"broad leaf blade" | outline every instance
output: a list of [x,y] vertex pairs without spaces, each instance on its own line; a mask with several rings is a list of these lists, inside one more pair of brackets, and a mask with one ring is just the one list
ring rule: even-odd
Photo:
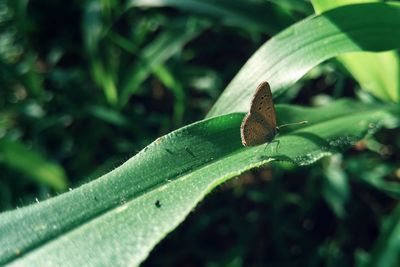
[[250,101],[255,89],[260,82],[267,80],[271,85],[272,91],[276,92],[289,87],[311,69],[325,60],[344,53],[364,50],[371,51],[383,51],[400,47],[400,3],[372,3],[366,4],[344,6],[310,18],[294,25],[272,38],[260,48],[248,61],[228,86],[209,113],[208,117],[234,112],[246,112],[249,108]]
[[[400,77],[400,59],[396,51],[389,51],[382,53],[369,53],[365,52],[357,53],[353,53],[346,55],[339,56],[338,59],[361,85],[363,89],[368,91],[384,101],[399,102],[400,98],[400,85],[399,81]],[[340,6],[358,3],[379,2],[376,0],[332,0],[328,1],[324,0],[313,0],[312,2],[317,14],[318,13]]]
[[[116,266],[137,265],[144,259],[155,244],[182,221],[191,209],[211,190],[218,184],[247,170],[275,160],[286,160],[301,164],[311,164],[323,156],[347,147],[370,131],[375,130],[388,121],[397,120],[398,114],[397,108],[361,104],[349,101],[340,101],[330,106],[311,109],[288,106],[277,106],[277,115],[281,123],[308,119],[311,124],[284,132],[279,137],[281,144],[277,153],[273,145],[244,148],[240,142],[239,127],[244,114],[240,113],[226,115],[199,122],[178,130],[155,142],[120,167],[92,182],[60,196],[22,209],[0,215],[0,243],[5,245],[0,247],[0,263],[21,266],[68,265],[75,266],[81,264]],[[326,41],[335,41],[342,50],[326,45],[325,50],[303,61],[290,45],[269,56],[271,60],[280,66],[269,72],[263,67],[259,70],[246,67],[238,76],[235,91],[231,86],[224,98],[228,104],[218,109],[223,113],[239,110],[247,110],[241,105],[232,105],[235,99],[240,98],[237,90],[245,89],[249,97],[254,89],[247,86],[247,81],[257,84],[257,79],[266,78],[259,74],[279,72],[280,76],[273,81],[278,89],[292,83],[314,65],[335,54],[346,51],[341,44],[351,41],[324,14],[319,20],[315,17],[293,27],[281,38],[286,41],[300,41],[301,35],[306,37],[310,32],[296,32],[325,26],[338,34],[325,39],[323,35],[316,39],[306,38],[312,45],[307,46],[308,55]],[[381,4],[344,8],[333,11],[336,19],[345,19],[350,9],[359,14],[380,9],[388,12],[373,29],[367,27],[367,35],[364,31],[352,33],[355,41],[349,48],[360,49],[360,43],[364,49],[387,49],[399,46],[399,38],[385,39],[385,33],[393,31],[392,37],[398,34],[399,27],[392,29],[394,14],[400,12],[399,4]],[[354,24],[365,26],[361,19]],[[290,71],[283,75],[284,66]],[[382,40],[389,41],[381,45]],[[343,28],[346,33],[350,28]],[[249,100],[244,99],[242,104]]]
[[228,179],[238,175],[244,171],[277,160],[287,160],[301,165],[310,164],[322,157],[347,147],[364,136],[369,131],[378,129],[380,125],[397,118],[392,111],[379,106],[362,104],[350,101],[340,101],[332,105],[320,108],[305,108],[282,105],[277,107],[279,123],[306,119],[311,123],[281,133],[279,150],[277,152],[274,145],[245,148],[240,143],[239,127],[244,114],[238,113],[217,117],[196,123],[173,132],[157,140],[123,165],[93,182],[47,201],[11,212],[3,213],[0,219],[0,242],[5,245],[0,248],[1,264],[10,263],[15,266],[44,266],[89,264],[99,266],[116,266],[137,265],[145,258],[154,245],[181,222],[195,205],[211,190],[217,185]]

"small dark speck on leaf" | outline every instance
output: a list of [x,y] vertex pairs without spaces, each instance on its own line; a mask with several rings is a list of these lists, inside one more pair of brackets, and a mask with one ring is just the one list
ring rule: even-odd
[[173,153],[170,149],[166,148],[165,149],[169,154],[173,154]]
[[193,157],[195,157],[195,156],[191,150],[187,147],[185,147],[186,152],[189,154]]
[[161,204],[160,200],[158,200],[155,202],[155,206],[158,208],[161,208]]

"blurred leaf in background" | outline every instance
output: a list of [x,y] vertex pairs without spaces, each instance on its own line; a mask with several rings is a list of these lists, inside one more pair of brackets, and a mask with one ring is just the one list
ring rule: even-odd
[[55,190],[59,192],[65,191],[67,187],[67,179],[63,170],[62,167],[56,164],[47,162],[41,155],[36,152],[31,151],[22,144],[21,143],[5,139],[0,139],[0,162],[23,173],[28,177],[32,177],[36,182],[47,184]]
[[[381,100],[385,101],[398,103],[400,100],[400,58],[397,51],[387,51],[389,52],[375,53],[361,52],[338,56],[338,60],[350,73],[357,81],[363,89],[369,92]],[[381,0],[332,0],[328,1],[324,0],[311,0],[317,14],[330,9],[346,5],[362,3],[378,2]]]

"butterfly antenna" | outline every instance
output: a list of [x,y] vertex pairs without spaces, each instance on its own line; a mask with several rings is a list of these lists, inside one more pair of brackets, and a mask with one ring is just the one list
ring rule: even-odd
[[301,122],[290,123],[281,125],[277,127],[279,129],[283,127],[295,125],[299,125],[306,124],[309,122],[307,121],[299,121]]

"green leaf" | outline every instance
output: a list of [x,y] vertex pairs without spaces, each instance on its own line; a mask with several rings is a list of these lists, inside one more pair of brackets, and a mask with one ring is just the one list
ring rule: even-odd
[[395,102],[400,102],[400,59],[396,51],[390,51],[389,52],[377,53],[354,53],[338,57],[339,60],[360,84],[363,89],[369,92],[378,98],[384,101]]
[[250,1],[237,0],[233,1],[229,0],[165,0],[161,1],[157,0],[130,0],[127,5],[127,9],[134,7],[142,7],[146,8],[153,7],[173,7],[205,16],[217,19],[225,24],[244,28],[248,30],[252,30],[271,33],[275,33],[284,27],[294,22],[289,16],[280,16],[275,12],[273,12],[275,5],[267,2],[261,3]]
[[40,154],[27,148],[20,142],[7,139],[0,139],[0,163],[1,163],[22,173],[36,181],[47,185],[59,192],[65,191],[67,187],[67,177],[62,167],[58,164],[49,162]]
[[157,38],[141,51],[140,56],[136,64],[135,64],[127,71],[128,77],[122,82],[121,89],[120,106],[124,105],[128,102],[130,95],[131,95],[138,91],[139,87],[157,67],[178,52],[180,52],[185,44],[194,38],[206,28],[209,25],[196,19],[190,19],[188,20],[182,20],[173,28],[163,32],[157,36]]
[[209,113],[208,117],[234,112],[245,112],[249,109],[250,101],[255,89],[260,82],[267,80],[271,85],[273,92],[280,91],[289,87],[311,69],[325,60],[344,53],[364,50],[371,51],[382,51],[400,47],[400,3],[372,3],[341,7],[299,22],[272,38],[260,48],[248,61],[228,86]]
[[[360,84],[362,88],[379,98],[385,101],[399,102],[400,98],[400,59],[396,51],[390,51],[389,52],[379,53],[369,53],[365,52],[359,53],[355,53],[339,56],[338,59]],[[328,1],[324,0],[313,0],[312,3],[317,13],[319,13],[335,7],[357,3],[379,2],[378,1],[366,0],[332,0]]]
[[[92,182],[52,199],[14,211],[3,213],[0,217],[0,263],[14,266],[51,266],[64,265],[135,266],[144,260],[155,244],[176,227],[202,198],[217,185],[249,169],[261,166],[273,161],[290,161],[300,165],[310,164],[324,156],[330,155],[348,147],[368,133],[373,132],[383,125],[398,121],[398,107],[363,104],[347,100],[319,108],[305,108],[283,105],[276,107],[279,124],[305,120],[310,121],[308,125],[286,129],[279,135],[280,146],[278,151],[274,144],[246,148],[241,145],[239,130],[244,113],[233,113],[201,121],[180,129],[158,139],[120,167]],[[292,27],[271,40],[272,45],[266,44],[241,71],[220,100],[212,115],[222,114],[234,111],[245,111],[253,91],[260,80],[271,77],[273,88],[281,89],[291,84],[313,66],[332,56],[349,50],[372,49],[389,49],[399,45],[400,23],[396,18],[400,13],[400,4],[369,4],[368,5],[344,7],[306,20]],[[377,13],[371,21],[365,21],[365,17],[372,12]],[[264,65],[262,59],[266,49],[268,56]],[[348,17],[354,13],[353,17],[350,25]]]
[[334,155],[326,160],[326,165],[324,171],[325,176],[323,180],[322,195],[327,203],[335,214],[339,218],[343,219],[346,215],[345,205],[346,205],[349,199],[350,195],[350,187],[347,175],[339,165],[343,163],[341,155]]
[[357,182],[361,182],[366,184],[370,187],[380,191],[391,197],[396,199],[400,199],[400,184],[396,181],[389,181],[384,177],[388,177],[395,172],[398,166],[392,166],[389,164],[378,164],[377,162],[373,161],[367,157],[363,157],[360,155],[359,157],[349,158],[346,162],[346,168],[349,173],[353,181]]
[[89,56],[91,68],[90,69],[92,76],[95,82],[103,91],[105,97],[110,104],[115,105],[118,100],[116,82],[107,63],[101,60],[101,42],[107,29],[107,23],[105,23],[103,18],[106,8],[104,4],[98,1],[89,0],[91,1],[87,1],[87,7],[85,10],[83,22],[83,37],[86,49]]
[[370,3],[375,2],[379,2],[379,0],[311,0],[311,2],[317,14],[318,14],[327,10],[336,8],[336,7],[353,4]]
[[55,198],[1,215],[0,222],[0,264],[9,263],[13,266],[54,266],[67,263],[72,266],[87,264],[98,266],[128,266],[137,265],[144,260],[153,246],[180,223],[198,202],[217,185],[249,169],[261,166],[269,162],[283,160],[302,165],[310,164],[324,156],[329,155],[349,146],[361,138],[368,132],[377,130],[381,126],[397,119],[397,107],[384,107],[377,105],[368,105],[346,100],[325,107],[315,108],[307,108],[285,105],[276,105],[279,124],[306,119],[311,123],[302,127],[292,127],[279,135],[280,146],[277,151],[274,144],[247,148],[241,145],[239,129],[244,113],[238,113],[226,115],[198,122],[178,130],[158,139],[120,167],[92,182]]
[[185,106],[185,99],[186,101],[184,89],[182,85],[174,76],[166,66],[162,65],[158,65],[154,70],[154,74],[167,88],[171,90],[174,96],[174,110],[172,118],[175,125],[182,125],[182,119],[184,114]]
[[387,217],[383,224],[381,229],[381,233],[377,241],[375,246],[373,247],[372,252],[365,264],[360,264],[360,266],[377,267],[386,267],[399,266],[400,262],[400,222],[400,206],[398,206],[391,215]]

